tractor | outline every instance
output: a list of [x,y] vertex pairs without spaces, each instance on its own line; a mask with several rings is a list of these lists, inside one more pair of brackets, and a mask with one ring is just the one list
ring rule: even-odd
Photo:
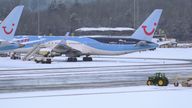
[[147,84],[148,86],[151,85],[166,86],[169,84],[169,80],[168,79],[165,75],[165,73],[156,73],[152,76],[148,77]]

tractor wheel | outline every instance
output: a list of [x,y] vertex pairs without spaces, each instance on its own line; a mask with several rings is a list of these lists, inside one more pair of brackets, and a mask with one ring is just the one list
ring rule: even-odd
[[161,79],[159,79],[157,83],[159,87],[160,86],[164,86],[165,84],[165,80]]
[[169,83],[169,81],[166,77],[165,81],[164,86],[167,86]]
[[152,83],[149,79],[147,82],[148,87],[149,86],[153,84]]

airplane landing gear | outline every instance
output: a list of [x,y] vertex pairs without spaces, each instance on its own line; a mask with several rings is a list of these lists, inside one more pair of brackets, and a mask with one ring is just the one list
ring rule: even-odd
[[72,57],[68,58],[67,62],[77,62],[77,58],[75,57]]
[[92,57],[83,57],[83,61],[92,61]]

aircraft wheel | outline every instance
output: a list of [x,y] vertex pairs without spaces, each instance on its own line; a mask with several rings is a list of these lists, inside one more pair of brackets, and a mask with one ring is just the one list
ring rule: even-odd
[[67,61],[67,62],[71,62],[72,60],[72,58],[68,58]]
[[77,58],[73,58],[73,62],[77,62]]
[[92,58],[90,57],[89,56],[88,61],[92,61]]
[[83,61],[87,61],[87,58],[85,57],[83,57]]
[[47,59],[46,62],[47,64],[51,64],[52,60],[51,62],[51,59]]
[[11,59],[14,59],[13,55],[12,57],[11,55]]
[[68,58],[67,62],[77,62],[77,58]]
[[34,61],[37,63],[41,62],[35,59]]
[[92,58],[90,57],[83,57],[83,61],[92,61]]

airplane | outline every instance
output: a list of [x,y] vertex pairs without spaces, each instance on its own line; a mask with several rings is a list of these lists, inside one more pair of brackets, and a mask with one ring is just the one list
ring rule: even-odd
[[[14,57],[16,53],[26,53],[33,49],[34,46],[44,43],[45,44],[51,43],[49,42],[50,40],[52,44],[54,40],[54,43],[57,43],[62,40],[64,40],[60,38],[64,36],[56,36],[58,37],[52,36],[53,37],[45,36],[47,37],[41,36],[36,36],[35,38],[32,36],[15,36],[15,33],[21,16],[24,6],[21,5],[14,8],[8,16],[2,21],[0,21],[0,53],[5,53],[9,52],[13,53],[13,57],[11,54],[11,58],[17,58],[19,57]],[[47,47],[50,47],[48,44]],[[60,40],[57,42],[55,41]]]
[[27,45],[24,47],[13,50],[13,52],[20,53],[27,53],[33,49],[33,46],[37,45],[37,44],[42,45],[47,49],[47,48],[51,48],[48,50],[54,49],[54,46],[58,46],[60,42],[64,39],[64,36],[45,36],[29,35],[17,35],[16,37],[15,35],[15,40],[20,41],[20,39],[26,39],[26,40],[34,42],[37,41],[32,47],[32,45]]
[[[98,37],[87,36],[83,36],[75,37],[77,36],[71,37],[66,35],[65,37],[63,36],[41,36],[47,41],[41,44],[47,45],[47,49],[46,47],[45,50],[62,54],[66,55],[66,57],[68,57],[67,61],[70,62],[77,62],[77,57],[84,56],[82,61],[92,61],[92,57],[89,56],[94,55],[119,55],[126,54],[134,52],[156,49],[159,45],[156,43],[152,42],[152,39],[154,35],[156,29],[162,12],[162,9],[157,9],[152,12],[152,13],[136,31],[129,37],[114,37],[116,36],[110,37],[102,37],[96,36]],[[38,36],[28,36],[29,40],[30,39],[34,38],[34,40],[38,40]],[[51,46],[54,45],[54,47]]]
[[65,37],[63,41],[64,47],[65,45],[65,50],[62,50],[62,52],[59,52],[65,54],[68,58],[67,62],[75,62],[77,61],[77,57],[84,56],[83,59],[83,61],[92,61],[92,57],[89,56],[94,55],[119,55],[126,54],[134,52],[149,50],[156,49],[159,45],[156,43],[152,42],[152,39],[154,35],[156,29],[161,15],[162,13],[162,9],[155,9],[151,14],[144,22],[130,37]]
[[24,6],[22,5],[18,6],[16,6],[6,18],[2,21],[1,20],[0,27],[0,53],[14,52],[14,50],[22,48],[30,48],[34,46],[35,44],[39,44],[44,42],[44,39],[30,40],[30,38],[26,37],[19,38],[15,38],[15,34],[20,18],[23,11]]
[[18,24],[19,21],[23,10],[24,6],[19,6],[15,7],[7,17],[2,21],[1,20],[0,27],[0,52],[3,52],[17,48],[23,47],[23,45],[21,44],[19,44],[14,41],[13,42],[14,37]]

